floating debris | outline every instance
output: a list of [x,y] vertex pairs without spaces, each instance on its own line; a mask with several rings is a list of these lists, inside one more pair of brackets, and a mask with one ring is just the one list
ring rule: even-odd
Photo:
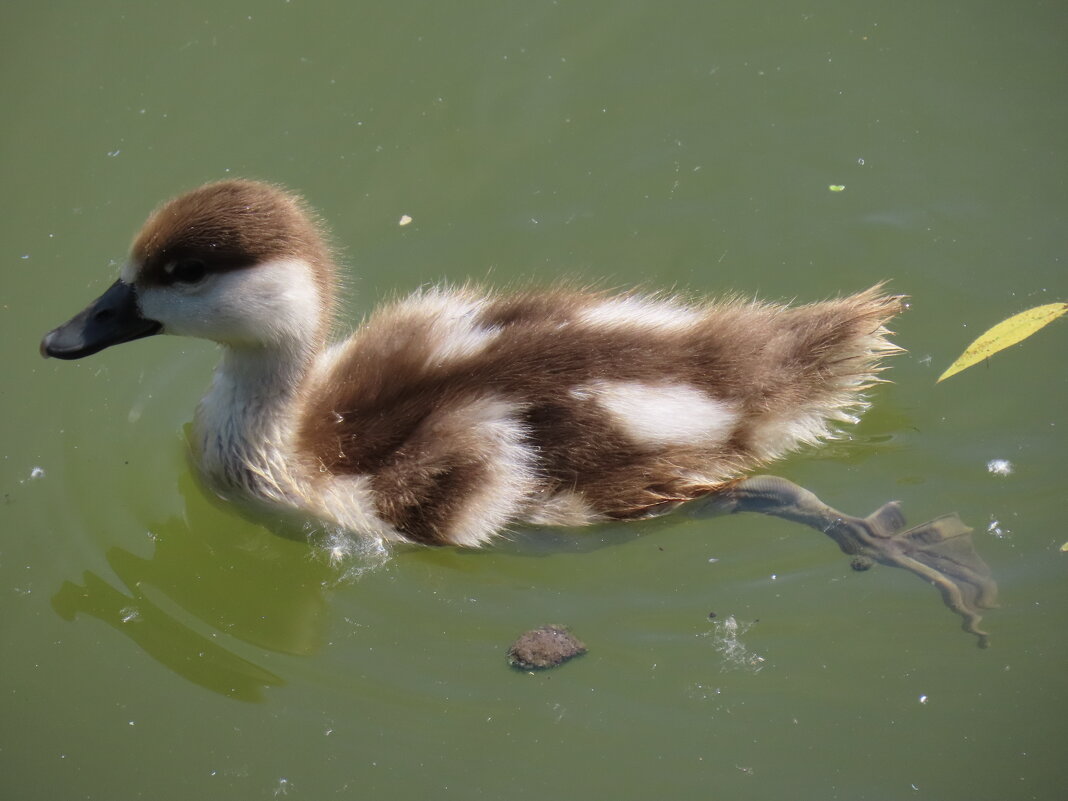
[[543,626],[527,631],[514,642],[508,652],[509,663],[522,670],[545,669],[557,666],[588,651],[586,645],[572,635],[566,626],[552,624]]
[[1068,303],[1059,302],[1035,307],[1010,317],[987,330],[969,345],[957,360],[940,375],[936,383],[941,381],[975,364],[985,360],[994,354],[1027,338],[1056,319],[1068,312]]
[[410,216],[404,213],[400,218],[397,225],[404,226],[409,225],[414,219]]

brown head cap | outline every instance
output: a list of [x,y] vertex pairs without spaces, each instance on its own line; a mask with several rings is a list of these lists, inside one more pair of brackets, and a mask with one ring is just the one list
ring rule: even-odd
[[314,214],[300,197],[275,185],[249,180],[235,179],[210,183],[165,202],[151,214],[131,247],[131,259],[138,265],[137,282],[144,284],[166,284],[172,281],[171,271],[176,263],[190,260],[202,262],[207,271],[214,272],[248,268],[263,262],[285,259],[300,259],[310,264],[318,281],[325,307],[332,310],[334,302],[335,267],[325,234]]

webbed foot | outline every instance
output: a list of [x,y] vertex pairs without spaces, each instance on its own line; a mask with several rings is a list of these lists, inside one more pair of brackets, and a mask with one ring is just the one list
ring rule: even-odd
[[843,552],[853,556],[853,569],[866,570],[875,562],[908,570],[933,584],[938,588],[947,607],[962,617],[962,629],[977,636],[980,647],[988,647],[988,634],[978,627],[982,617],[980,610],[996,606],[997,586],[987,565],[975,550],[971,537],[972,530],[955,514],[944,515],[905,530],[905,519],[898,502],[889,502],[864,519],[843,514],[825,504],[813,493],[784,479],[771,476],[753,476],[723,488],[713,501],[717,508],[728,513],[746,511],[759,512],[799,522],[822,531],[836,541]]
[[[971,537],[972,530],[955,514],[944,515],[903,531],[904,522],[897,503],[889,504],[864,520],[842,516],[827,533],[838,542],[842,550],[859,558],[905,569],[929,581],[938,588],[947,607],[962,617],[962,628],[978,637],[980,647],[988,647],[988,634],[978,627],[982,617],[980,610],[996,606],[997,588],[990,569],[975,549]],[[883,512],[891,506],[901,522],[894,524]]]

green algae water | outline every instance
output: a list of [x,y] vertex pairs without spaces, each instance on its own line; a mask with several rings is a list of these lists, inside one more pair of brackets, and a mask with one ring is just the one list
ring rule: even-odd
[[[984,328],[1027,307],[1066,299],[1065,10],[1061,4],[636,2],[128,2],[99,2],[9,3],[0,8],[2,236],[3,437],[0,464],[0,769],[7,799],[537,798],[1060,799],[1068,782],[1066,512],[1064,322],[940,385],[934,379]],[[1001,585],[1001,605],[984,618],[992,647],[980,651],[930,587],[899,570],[854,573],[830,540],[798,526],[756,516],[519,533],[489,551],[364,549],[277,535],[203,492],[188,466],[184,432],[218,354],[209,343],[155,337],[69,364],[39,359],[38,339],[110,284],[135,231],[156,202],[200,183],[233,175],[277,181],[304,193],[330,225],[341,251],[353,324],[380,300],[434,281],[573,281],[809,301],[886,281],[912,298],[895,336],[903,348],[851,439],[783,461],[774,470],[855,515],[900,498],[912,523],[958,511]],[[508,667],[507,647],[524,630],[547,623],[568,624],[590,652],[552,671],[530,674]]]

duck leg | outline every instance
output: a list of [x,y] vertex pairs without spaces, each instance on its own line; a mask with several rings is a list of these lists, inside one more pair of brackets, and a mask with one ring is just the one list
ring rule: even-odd
[[844,553],[853,555],[853,569],[866,570],[875,562],[908,570],[935,585],[941,593],[946,606],[963,618],[962,628],[978,637],[980,648],[988,646],[988,635],[978,627],[982,617],[980,610],[996,605],[997,589],[989,568],[976,551],[971,540],[971,529],[955,514],[944,515],[908,529],[899,503],[895,501],[886,504],[864,519],[841,513],[822,502],[815,494],[787,480],[772,476],[755,476],[734,482],[709,497],[694,510],[699,514],[716,513],[758,512],[801,523],[821,531],[833,539]]

